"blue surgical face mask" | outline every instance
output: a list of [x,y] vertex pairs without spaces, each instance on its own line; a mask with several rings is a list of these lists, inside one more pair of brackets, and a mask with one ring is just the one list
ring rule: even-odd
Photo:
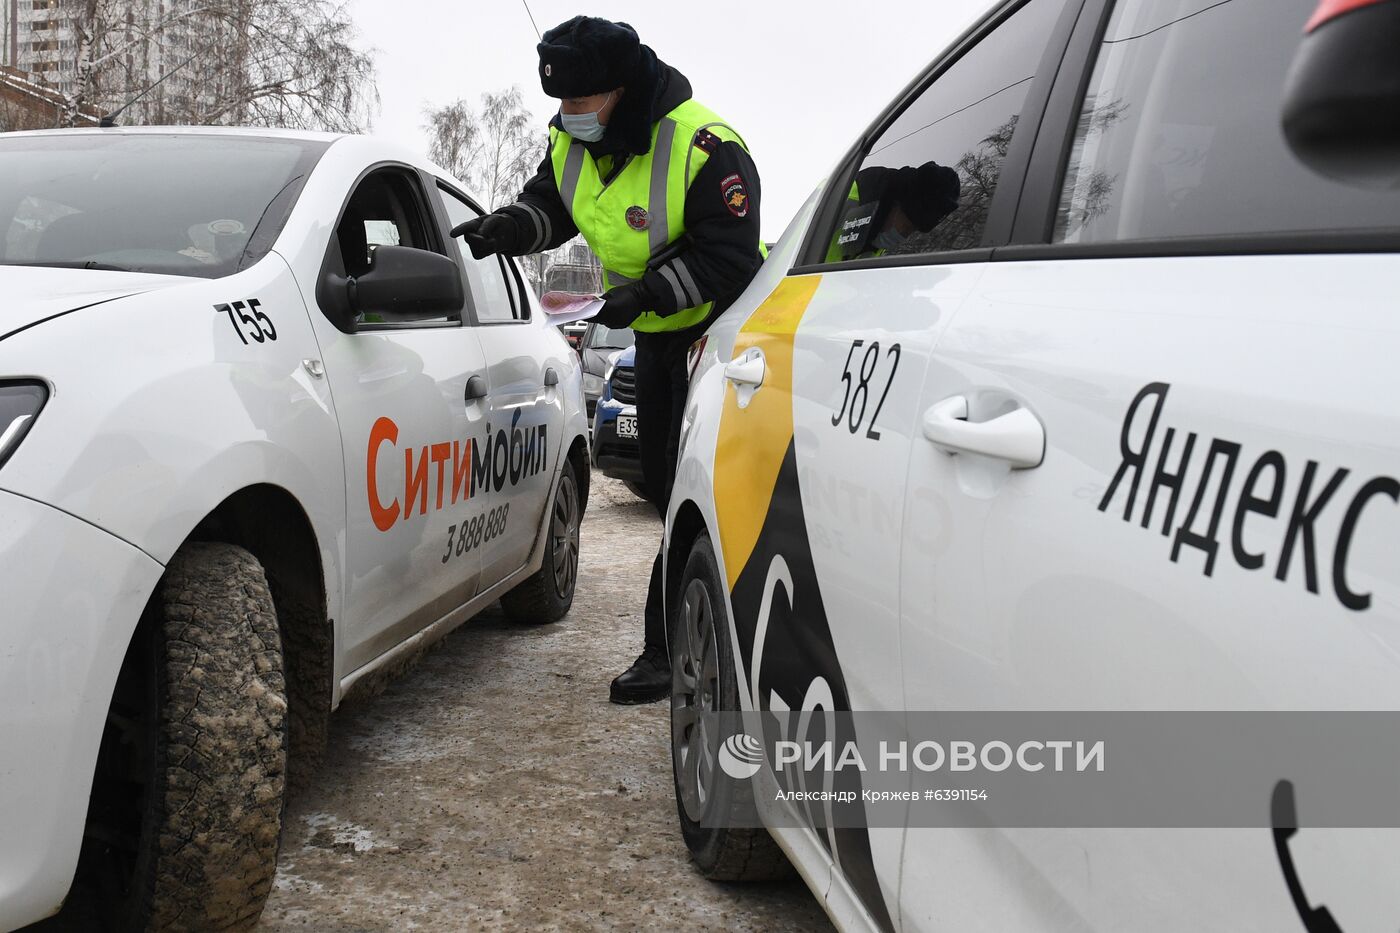
[[599,114],[610,102],[612,95],[610,91],[608,97],[600,108],[596,111],[578,114],[559,113],[561,124],[564,131],[574,138],[586,142],[594,142],[602,139],[607,128],[599,122]]
[[893,228],[888,228],[877,234],[873,241],[873,245],[877,249],[888,251],[896,250],[906,242],[908,237]]

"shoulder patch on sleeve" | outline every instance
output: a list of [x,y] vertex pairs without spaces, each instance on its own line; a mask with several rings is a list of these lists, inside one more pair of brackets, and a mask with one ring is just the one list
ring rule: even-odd
[[749,198],[744,180],[737,172],[725,177],[720,184],[722,199],[729,212],[739,218],[745,217],[749,209]]
[[696,133],[694,140],[694,146],[709,154],[715,153],[723,142],[718,136],[708,130],[702,129]]

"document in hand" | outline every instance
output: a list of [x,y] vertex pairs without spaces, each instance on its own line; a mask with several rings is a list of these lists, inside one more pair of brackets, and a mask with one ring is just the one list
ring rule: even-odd
[[552,291],[544,294],[540,300],[541,307],[545,312],[551,324],[558,325],[591,319],[602,307],[604,302],[599,296],[556,291]]

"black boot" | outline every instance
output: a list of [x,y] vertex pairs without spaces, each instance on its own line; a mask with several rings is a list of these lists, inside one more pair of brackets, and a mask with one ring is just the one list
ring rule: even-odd
[[653,703],[669,696],[671,691],[671,671],[666,649],[648,646],[629,669],[613,680],[610,687],[610,699],[612,703],[630,705]]

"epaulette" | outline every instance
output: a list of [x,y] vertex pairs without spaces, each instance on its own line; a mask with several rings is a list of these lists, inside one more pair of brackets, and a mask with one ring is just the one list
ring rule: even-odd
[[722,143],[722,140],[716,135],[708,130],[702,129],[695,134],[694,141],[694,146],[709,154],[714,154]]

